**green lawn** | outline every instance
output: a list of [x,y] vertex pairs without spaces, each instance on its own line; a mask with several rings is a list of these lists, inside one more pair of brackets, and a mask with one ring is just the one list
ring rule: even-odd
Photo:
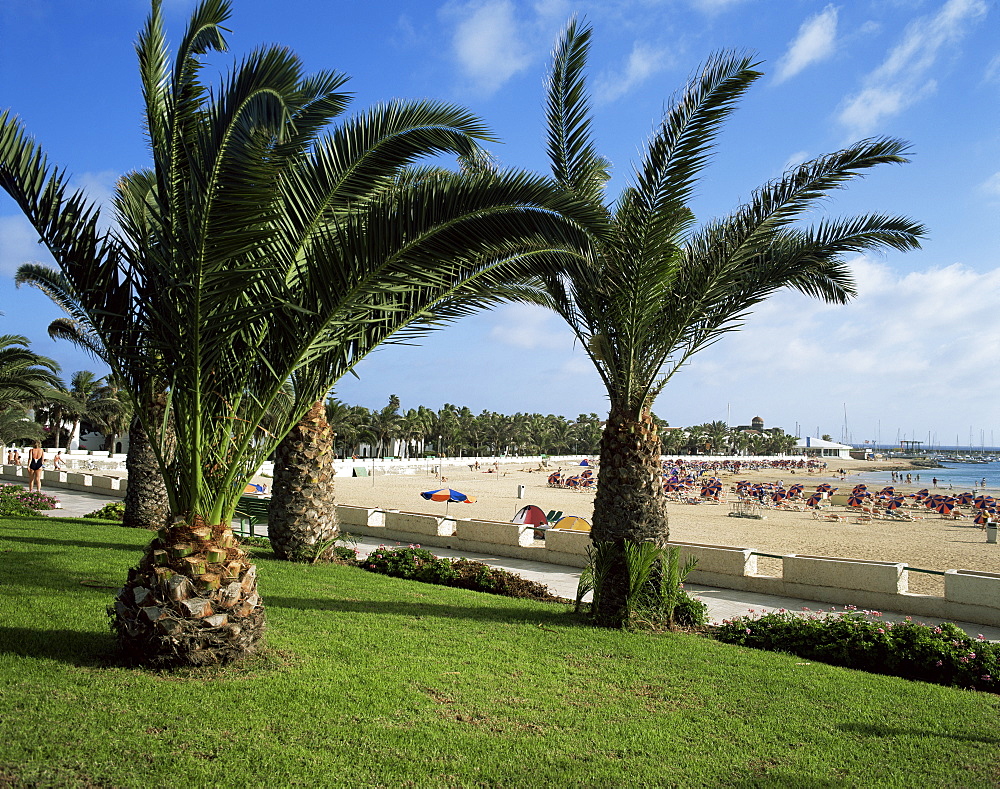
[[270,629],[264,655],[229,669],[159,673],[114,666],[104,608],[149,535],[90,520],[0,519],[0,786],[482,786],[998,786],[999,697],[858,673],[684,635],[654,636],[592,630],[579,625],[566,608],[390,579],[342,566],[290,566],[257,556]]

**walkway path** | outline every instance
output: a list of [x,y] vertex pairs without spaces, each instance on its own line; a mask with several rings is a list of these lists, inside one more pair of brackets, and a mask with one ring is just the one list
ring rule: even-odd
[[[814,611],[829,610],[833,607],[827,603],[692,584],[686,584],[685,588],[707,605],[711,621],[716,622],[747,614],[752,610],[757,613],[781,610],[800,611],[804,609]],[[484,553],[472,553],[433,548],[436,555],[454,558],[468,558],[517,573],[523,577],[545,584],[554,594],[571,599],[575,599],[579,572],[577,568],[532,561],[500,557]],[[116,498],[68,490],[59,490],[55,494],[63,506],[46,514],[57,517],[80,517],[97,509]],[[1000,628],[972,623],[954,622],[974,638],[980,634],[990,641],[1000,641]],[[371,538],[359,538],[354,546],[360,554],[366,555],[380,545],[379,541]],[[903,614],[885,613],[883,618],[890,621],[900,621],[906,618]],[[266,536],[266,526],[258,530],[259,536]]]

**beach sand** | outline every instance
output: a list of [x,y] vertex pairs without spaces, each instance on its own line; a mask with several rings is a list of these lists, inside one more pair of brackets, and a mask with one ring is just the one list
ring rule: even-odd
[[[773,554],[796,554],[900,562],[913,567],[932,570],[963,569],[997,572],[1000,568],[1000,545],[987,544],[984,532],[969,522],[941,518],[937,513],[921,509],[925,519],[907,523],[876,520],[866,524],[818,521],[808,513],[768,509],[764,520],[727,517],[728,504],[669,504],[669,527],[671,540],[747,548]],[[445,515],[446,503],[428,502],[418,495],[422,491],[448,487],[477,498],[474,504],[451,503],[446,509],[450,517],[509,521],[522,506],[534,503],[544,511],[557,510],[591,520],[594,492],[549,488],[546,480],[552,469],[529,472],[528,463],[501,465],[499,475],[445,466],[446,484],[438,476],[423,472],[336,479],[337,503],[366,507]],[[906,466],[898,462],[881,464],[831,459],[828,471],[810,474],[772,469],[739,474],[739,478],[768,483],[781,479],[786,486],[799,482],[809,491],[822,482],[830,481],[844,493],[866,477],[863,472]],[[912,592],[942,595],[943,577],[910,572],[908,589]],[[780,576],[780,560],[758,557],[758,573]],[[727,488],[738,479],[734,474],[721,474]],[[844,482],[831,471],[840,467],[849,471]],[[896,484],[897,490],[916,491],[919,486]],[[518,499],[518,485],[525,485],[525,498]],[[929,469],[920,469],[921,475],[931,476]]]

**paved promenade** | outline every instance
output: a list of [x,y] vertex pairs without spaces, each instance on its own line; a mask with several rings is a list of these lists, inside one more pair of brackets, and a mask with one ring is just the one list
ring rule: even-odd
[[[800,611],[804,609],[829,611],[833,607],[827,603],[690,584],[685,584],[686,589],[707,604],[711,621],[717,622],[749,613],[752,608],[756,613],[779,610]],[[579,573],[577,568],[489,555],[482,553],[472,553],[433,548],[436,555],[454,558],[468,558],[514,572],[524,577],[547,585],[554,594],[571,599],[575,598]],[[99,508],[116,498],[68,490],[54,491],[63,506],[46,514],[57,517],[80,517]],[[1000,628],[972,623],[954,622],[974,638],[981,633],[990,641],[1000,641]],[[355,546],[361,555],[366,555],[381,544],[377,539],[359,538]],[[900,622],[906,615],[885,612],[883,619]],[[266,536],[266,526],[257,528],[259,536]]]

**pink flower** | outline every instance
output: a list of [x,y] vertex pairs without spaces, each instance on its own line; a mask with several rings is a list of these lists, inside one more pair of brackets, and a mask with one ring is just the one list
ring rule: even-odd
[[935,665],[939,667],[944,665],[942,660],[938,660]]
[[977,637],[977,639],[982,641],[985,640],[985,636],[982,634],[978,634]]
[[746,634],[751,634],[751,630],[750,628],[746,628],[745,631]]
[[877,631],[878,633],[883,634],[886,632],[885,629],[881,628],[880,627]]
[[992,681],[992,678],[990,674],[986,674],[982,675],[981,680],[984,681],[988,682]]
[[964,663],[968,663],[969,661],[970,660],[966,657],[962,657],[961,659],[960,657],[960,662]]
[[906,616],[905,619],[906,621],[910,622],[912,621],[912,617],[910,616]]
[[968,656],[971,659],[975,659],[976,657],[976,653],[974,652],[970,652]]

